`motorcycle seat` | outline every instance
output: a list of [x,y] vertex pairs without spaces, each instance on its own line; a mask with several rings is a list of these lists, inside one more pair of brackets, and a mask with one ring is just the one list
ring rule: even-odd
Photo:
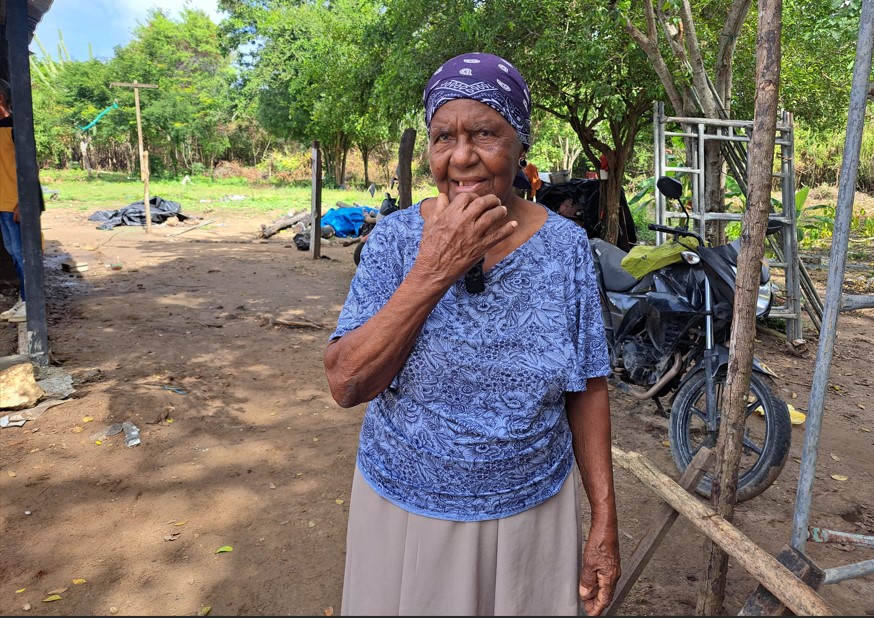
[[627,291],[640,281],[623,268],[621,263],[627,252],[612,244],[600,238],[591,238],[590,243],[597,261],[600,265],[603,284],[608,291],[622,292]]

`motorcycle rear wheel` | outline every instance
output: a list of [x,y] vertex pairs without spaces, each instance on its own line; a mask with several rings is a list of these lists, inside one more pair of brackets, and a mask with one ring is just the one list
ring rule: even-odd
[[[787,405],[772,393],[761,377],[753,373],[750,382],[738,483],[737,501],[741,502],[760,495],[776,480],[783,468],[788,457],[791,439],[791,423]],[[675,396],[670,413],[669,440],[672,456],[678,469],[683,472],[701,447],[715,448],[719,431],[709,432],[706,425],[705,372],[699,371],[682,386]],[[726,373],[723,368],[717,374],[714,381],[718,412],[723,410],[727,393],[725,389]],[[711,496],[713,478],[711,473],[706,473],[695,491],[706,498]]]

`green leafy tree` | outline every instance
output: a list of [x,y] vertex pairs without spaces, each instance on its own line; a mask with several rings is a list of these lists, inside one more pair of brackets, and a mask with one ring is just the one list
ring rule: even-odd
[[249,67],[248,79],[257,91],[259,121],[272,135],[305,143],[318,140],[328,181],[338,185],[345,184],[346,159],[351,148],[356,145],[364,157],[385,140],[386,130],[379,116],[370,112],[375,70],[381,64],[370,55],[374,48],[366,39],[371,26],[380,17],[380,6],[369,0],[340,0],[328,3],[306,1],[291,3],[274,1],[235,0],[222,2],[221,7],[230,14],[222,25],[229,38],[227,44],[245,48],[244,66]]
[[646,66],[646,60],[639,48],[629,42],[603,3],[559,0],[497,0],[486,3],[470,0],[441,0],[425,4],[409,0],[394,0],[387,5],[385,28],[394,33],[394,42],[379,85],[386,92],[390,86],[399,94],[391,101],[397,114],[421,108],[422,86],[441,62],[459,53],[475,50],[497,54],[515,63],[529,83],[535,108],[567,124],[577,137],[584,157],[591,169],[599,169],[602,154],[607,159],[611,174],[605,184],[606,238],[615,243],[619,233],[620,195],[623,189],[625,169],[639,131],[647,122],[647,115],[660,86]]
[[[135,29],[133,42],[116,50],[116,55],[109,64],[115,82],[130,83],[134,81],[158,85],[157,89],[140,90],[144,141],[152,159],[160,156],[162,165],[178,173],[183,169],[190,170],[195,162],[211,167],[229,147],[229,125],[232,109],[231,84],[236,76],[228,57],[220,46],[218,28],[202,10],[182,9],[178,22],[169,18],[161,10],[151,10],[146,21]],[[133,94],[130,89],[119,89],[114,92],[125,111],[131,142],[137,143],[136,124],[134,116]]]

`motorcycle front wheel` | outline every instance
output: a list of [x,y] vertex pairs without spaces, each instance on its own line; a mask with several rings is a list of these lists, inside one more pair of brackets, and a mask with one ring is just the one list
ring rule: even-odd
[[[791,439],[791,423],[787,405],[772,393],[762,379],[754,373],[751,377],[746,409],[742,451],[738,479],[737,502],[745,501],[761,494],[776,480],[783,468],[788,457]],[[708,431],[706,420],[705,371],[698,371],[680,388],[675,397],[670,411],[669,442],[674,462],[680,471],[684,470],[701,447],[714,449],[717,443],[718,431]],[[718,414],[727,406],[726,373],[722,368],[715,377],[714,382]],[[713,476],[707,472],[695,490],[701,495],[709,498],[712,490]]]

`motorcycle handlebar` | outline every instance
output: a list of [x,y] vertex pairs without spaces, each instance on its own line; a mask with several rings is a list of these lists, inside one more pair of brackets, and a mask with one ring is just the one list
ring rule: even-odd
[[695,232],[680,228],[651,223],[647,226],[649,230],[680,236],[692,237],[698,240],[700,245],[704,247],[704,243],[700,236]]

